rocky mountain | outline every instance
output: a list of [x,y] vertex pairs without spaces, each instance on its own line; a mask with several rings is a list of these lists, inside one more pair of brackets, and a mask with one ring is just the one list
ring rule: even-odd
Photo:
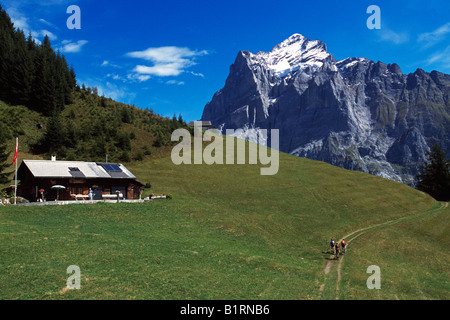
[[248,51],[239,52],[222,89],[215,93],[212,99],[204,108],[202,120],[207,120],[224,133],[226,129],[241,129],[234,135],[250,140],[255,140],[260,129],[279,129],[280,150],[294,155],[322,161],[349,169],[362,171],[390,179],[413,185],[419,168],[426,158],[426,153],[434,143],[439,143],[446,152],[450,152],[450,76],[436,71],[428,73],[419,68],[412,74],[403,74],[398,65],[372,61],[364,58],[348,58],[339,62],[328,52],[325,44],[318,40],[311,40],[299,34],[294,34],[268,52],[253,53]]

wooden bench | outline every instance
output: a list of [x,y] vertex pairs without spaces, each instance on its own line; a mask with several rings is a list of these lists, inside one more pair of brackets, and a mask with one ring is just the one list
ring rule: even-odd
[[75,199],[76,200],[78,200],[80,198],[83,200],[89,199],[89,195],[79,194],[71,194],[71,197]]
[[115,194],[102,194],[102,197],[104,200],[109,199],[117,199],[118,195],[119,197],[119,199],[123,199],[123,195],[121,192],[119,195]]

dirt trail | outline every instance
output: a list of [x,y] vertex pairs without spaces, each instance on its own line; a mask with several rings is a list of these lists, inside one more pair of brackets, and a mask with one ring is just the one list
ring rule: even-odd
[[[368,232],[372,229],[385,226],[396,224],[405,220],[414,219],[420,217],[426,213],[435,213],[444,209],[448,207],[449,202],[442,202],[439,208],[432,209],[410,216],[395,219],[356,230],[344,236],[338,240],[339,244],[345,238],[347,243],[347,249],[351,242],[360,236]],[[338,261],[337,271],[336,290],[336,299],[339,299],[339,295],[340,283],[342,279],[341,272],[342,268],[342,264],[344,260],[345,255],[341,255],[340,260],[329,259],[324,269],[324,273],[325,275],[323,283],[320,285],[319,294],[319,299],[320,299],[324,290],[326,285],[327,275],[331,270],[335,262]],[[356,235],[353,237],[351,236]]]

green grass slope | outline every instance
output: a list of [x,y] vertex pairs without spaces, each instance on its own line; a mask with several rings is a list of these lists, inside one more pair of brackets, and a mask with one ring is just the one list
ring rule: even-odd
[[[343,299],[412,299],[416,300],[439,299],[450,300],[450,257],[448,250],[450,227],[450,209],[447,203],[421,215],[416,219],[406,219],[394,225],[374,230],[367,234],[362,234],[352,244],[343,268],[342,283],[342,289],[338,295]],[[367,290],[364,280],[369,274],[362,276],[369,265],[376,265],[380,266],[381,286],[380,290]]]
[[[151,181],[153,193],[172,193],[174,200],[162,200],[141,204],[110,204],[28,207],[0,207],[0,298],[7,299],[335,299],[335,294],[323,294],[324,272],[329,256],[324,252],[331,237],[338,238],[355,230],[395,219],[420,214],[438,205],[432,198],[404,185],[362,173],[345,170],[323,163],[281,154],[278,175],[261,177],[258,165],[173,165],[169,156],[132,163],[129,167],[141,181]],[[410,222],[416,229],[400,224],[375,231],[373,237],[386,239],[386,243],[396,243],[395,237],[402,237],[401,242],[416,241],[415,233],[423,233],[425,250],[410,250],[407,255],[396,255],[384,249],[371,260],[372,247],[365,247],[367,242],[355,240],[343,265],[340,298],[422,298],[437,299],[448,298],[448,292],[441,285],[425,284],[430,277],[448,272],[448,259],[437,244],[448,240],[448,219],[446,213],[424,215],[425,223]],[[407,281],[408,267],[414,266],[408,283],[419,291],[428,292],[422,295],[407,290],[407,284],[385,285],[375,294],[365,287],[367,263],[381,265],[385,281],[404,272],[403,280]],[[81,290],[65,290],[68,266],[75,264],[81,268]],[[416,262],[420,259],[432,264],[432,274],[423,273]],[[368,232],[363,236],[371,240],[372,234]],[[399,245],[397,250],[409,250]],[[386,263],[394,269],[384,268]]]

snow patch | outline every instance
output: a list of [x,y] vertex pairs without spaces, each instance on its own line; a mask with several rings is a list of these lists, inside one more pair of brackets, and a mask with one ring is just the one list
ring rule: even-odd
[[282,78],[293,72],[310,67],[314,69],[322,68],[323,64],[323,61],[331,55],[326,50],[325,44],[318,40],[311,40],[299,34],[295,34],[276,46],[269,52],[260,52],[251,55],[252,62],[262,65],[273,71],[275,75]]

